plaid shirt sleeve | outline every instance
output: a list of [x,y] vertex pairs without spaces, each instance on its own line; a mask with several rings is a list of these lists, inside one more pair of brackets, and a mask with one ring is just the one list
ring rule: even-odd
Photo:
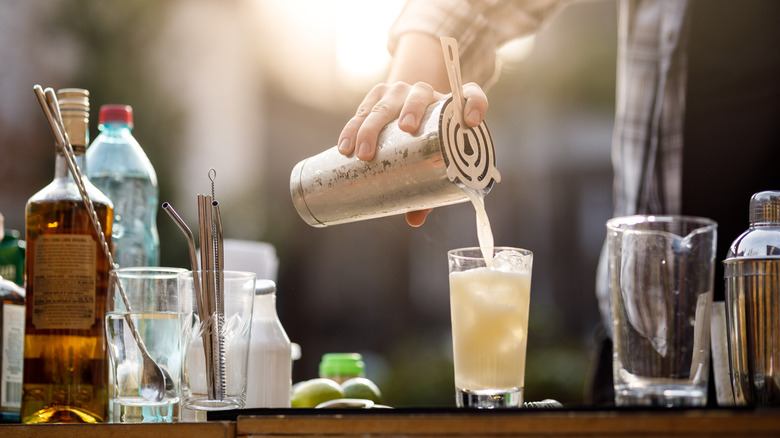
[[[685,110],[685,92],[687,72],[687,41],[689,29],[689,0],[621,0],[619,7],[617,86],[617,98],[612,150],[613,175],[613,216],[639,214],[677,214],[681,213],[683,144],[683,129]],[[598,265],[596,293],[605,328],[611,333],[611,313],[606,242]]]
[[500,70],[497,66],[496,51],[501,45],[513,39],[535,32],[550,17],[569,1],[553,0],[518,0],[512,1],[490,0],[408,0],[399,16],[391,28],[388,41],[389,52],[394,53],[398,40],[403,33],[410,32],[426,33],[436,37],[447,36],[455,38],[458,42],[463,78],[465,82],[476,82],[486,87]]
[[686,46],[688,27],[688,0],[623,0],[620,4],[616,116],[613,139],[614,197],[614,216],[634,214],[678,214],[681,209],[682,158],[687,60]]

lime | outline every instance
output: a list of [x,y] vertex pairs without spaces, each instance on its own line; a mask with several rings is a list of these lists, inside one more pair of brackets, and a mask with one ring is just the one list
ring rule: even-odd
[[297,383],[291,391],[291,407],[314,407],[321,403],[331,400],[345,397],[341,387],[333,380],[322,378],[313,379]]
[[366,378],[361,377],[357,377],[347,380],[341,384],[341,388],[346,398],[365,399],[371,400],[375,402],[379,402],[381,398],[381,392],[375,383]]

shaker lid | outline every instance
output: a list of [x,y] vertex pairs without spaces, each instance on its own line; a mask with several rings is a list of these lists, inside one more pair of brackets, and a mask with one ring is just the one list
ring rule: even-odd
[[754,194],[751,198],[750,205],[750,216],[749,220],[751,225],[780,225],[780,191],[765,191]]
[[764,191],[756,193],[751,197],[749,211],[750,228],[739,236],[730,246],[725,263],[738,259],[751,258],[755,259],[780,258],[780,191]]

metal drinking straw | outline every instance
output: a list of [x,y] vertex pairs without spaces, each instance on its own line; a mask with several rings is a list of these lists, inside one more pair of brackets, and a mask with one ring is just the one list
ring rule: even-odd
[[[169,202],[163,202],[162,207],[169,215],[180,229],[187,239],[193,282],[193,292],[195,296],[198,316],[200,321],[208,321],[210,313],[206,303],[205,298],[198,273],[198,266],[196,248],[193,234],[191,230]],[[214,383],[214,375],[211,356],[211,338],[208,330],[202,330],[201,337],[203,342],[204,348],[207,388],[209,388],[209,395],[213,397],[216,393]]]
[[[212,400],[224,400],[227,389],[225,368],[224,299],[224,257],[222,221],[218,203],[214,198],[214,181],[217,172],[212,168],[208,171],[212,189],[212,195],[197,194],[197,204],[199,224],[200,256],[200,290],[195,292],[197,296],[206,363],[208,395]],[[194,242],[191,233],[184,232],[188,236],[190,248],[190,256],[194,272],[196,269]],[[178,223],[182,220],[172,215],[173,219]]]
[[187,240],[193,275],[194,292],[196,299],[201,327],[205,361],[208,397],[213,400],[224,400],[227,391],[225,353],[225,337],[224,330],[225,318],[224,295],[224,245],[222,221],[218,203],[214,198],[214,182],[217,172],[211,168],[208,175],[211,182],[211,195],[197,194],[198,228],[200,247],[200,267],[198,271],[197,253],[193,233],[169,203],[165,202],[162,207],[174,221],[184,234]]
[[225,318],[224,275],[224,249],[222,221],[218,202],[215,199],[212,203],[214,234],[213,232],[214,240],[215,284],[215,298],[217,321],[218,344],[217,347],[218,369],[220,373],[221,393],[223,397],[226,391],[225,366],[225,336],[224,332]]

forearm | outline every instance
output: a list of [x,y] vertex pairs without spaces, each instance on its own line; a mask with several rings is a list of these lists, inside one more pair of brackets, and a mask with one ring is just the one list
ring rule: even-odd
[[[534,33],[551,17],[571,0],[508,0],[496,1],[474,0],[408,0],[398,18],[391,27],[388,37],[388,49],[393,56],[397,56],[401,39],[410,33],[429,35],[439,48],[438,36],[453,37],[458,41],[463,83],[474,82],[486,88],[497,78],[499,73],[496,61],[496,50],[505,43],[516,38]],[[442,57],[439,50],[435,60],[439,62]],[[429,62],[432,58],[420,58],[421,62]],[[405,69],[409,67],[402,64],[398,64]],[[450,90],[444,82],[445,90]]]
[[444,63],[440,41],[432,35],[415,32],[409,32],[400,37],[387,80],[388,84],[400,81],[412,84],[419,82],[425,82],[433,86],[436,91],[443,93],[450,93],[450,88]]

